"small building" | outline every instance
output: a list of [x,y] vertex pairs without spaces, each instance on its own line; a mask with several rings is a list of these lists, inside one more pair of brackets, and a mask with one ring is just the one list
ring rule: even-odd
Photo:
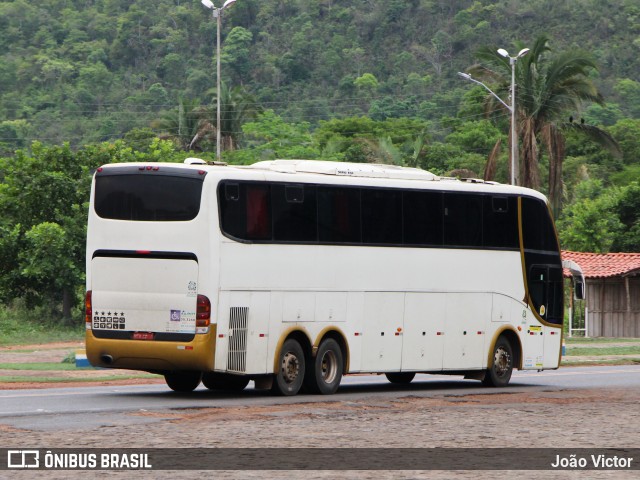
[[563,251],[562,256],[563,260],[569,260],[574,262],[581,268],[584,275],[586,287],[585,296],[585,318],[586,337],[640,337],[640,253],[611,253],[603,254]]

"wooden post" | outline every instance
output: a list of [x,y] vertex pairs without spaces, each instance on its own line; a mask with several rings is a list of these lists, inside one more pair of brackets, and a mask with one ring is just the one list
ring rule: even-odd
[[573,320],[573,283],[572,279],[570,279],[569,284],[569,305],[568,312],[569,316],[568,321],[568,336],[572,338]]
[[605,337],[607,332],[605,326],[606,328],[605,307],[605,301],[606,297],[605,293],[606,289],[606,279],[602,278],[600,297],[600,332],[599,336]]
[[625,281],[626,301],[626,309],[624,317],[625,318],[624,323],[625,326],[624,331],[624,337],[633,337],[635,332],[633,331],[635,330],[632,322],[631,307],[631,302],[629,280],[629,276],[624,277]]

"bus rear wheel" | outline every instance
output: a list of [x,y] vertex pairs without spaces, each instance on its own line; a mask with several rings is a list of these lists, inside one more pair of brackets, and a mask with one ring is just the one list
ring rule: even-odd
[[343,372],[343,355],[342,350],[337,341],[331,338],[323,340],[320,345],[313,363],[313,369],[309,369],[306,374],[304,382],[305,390],[311,393],[330,394],[334,394],[337,390],[340,384]]
[[302,386],[305,374],[305,356],[302,348],[298,342],[294,339],[289,339],[284,342],[279,355],[278,364],[278,370],[275,375],[272,388],[273,393],[281,395],[290,396],[296,395]]
[[496,387],[504,387],[508,385],[513,371],[513,351],[510,343],[504,336],[498,337],[498,339],[494,347],[491,367],[487,371],[483,383],[485,386]]
[[177,392],[190,392],[196,389],[201,382],[202,374],[199,372],[172,372],[164,375],[166,382],[170,389]]
[[384,374],[390,382],[396,384],[409,384],[413,380],[415,376],[415,372],[390,372]]
[[249,384],[249,378],[243,376],[214,372],[203,373],[202,382],[205,387],[210,390],[220,390],[236,392],[241,391]]

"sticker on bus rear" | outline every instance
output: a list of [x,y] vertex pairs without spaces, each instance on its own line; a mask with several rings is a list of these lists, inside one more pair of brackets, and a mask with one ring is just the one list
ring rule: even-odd
[[115,311],[113,313],[110,311],[107,312],[103,311],[96,311],[93,319],[92,328],[96,329],[117,330],[125,330],[126,319],[124,311],[119,313]]
[[196,311],[189,311],[182,309],[171,309],[169,313],[169,320],[166,322],[164,331],[174,333],[193,333],[195,329],[196,317]]

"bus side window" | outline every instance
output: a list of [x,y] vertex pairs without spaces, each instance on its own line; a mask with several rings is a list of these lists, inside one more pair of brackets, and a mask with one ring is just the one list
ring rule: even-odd
[[506,248],[515,249],[519,248],[518,214],[517,207],[517,197],[494,196],[488,195],[484,197],[483,228],[483,243],[485,247],[492,248]]
[[296,241],[305,242],[317,242],[317,219],[315,185],[287,185],[274,183],[271,188],[272,192],[273,239],[277,241],[292,242]]
[[482,196],[474,194],[446,193],[444,196],[444,242],[446,246],[475,247],[482,247]]
[[245,238],[252,240],[271,240],[271,218],[269,204],[269,185],[249,184],[245,186],[246,210],[246,233]]
[[362,241],[366,244],[385,244],[400,245],[402,242],[402,198],[400,190],[372,189],[362,189]]
[[319,241],[326,243],[361,243],[360,189],[354,188],[317,186],[318,204],[318,225]]
[[240,193],[245,187],[237,183],[232,183],[222,182],[218,189],[218,197],[221,229],[226,234],[241,239],[246,239],[246,211],[245,202]]
[[443,218],[442,193],[425,191],[413,190],[415,191],[405,191],[403,195],[403,236],[405,245],[432,246],[441,246],[443,243]]

